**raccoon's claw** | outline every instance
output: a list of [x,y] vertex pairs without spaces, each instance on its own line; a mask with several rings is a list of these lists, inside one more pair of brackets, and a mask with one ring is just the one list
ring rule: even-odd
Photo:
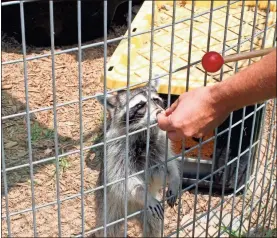
[[163,220],[164,216],[164,210],[160,203],[155,199],[155,201],[151,202],[149,206],[148,207],[150,213],[151,211],[152,216],[159,219]]
[[167,201],[168,205],[172,208],[173,208],[177,200],[177,195],[173,195],[172,190],[167,190],[166,195],[167,199],[168,197]]

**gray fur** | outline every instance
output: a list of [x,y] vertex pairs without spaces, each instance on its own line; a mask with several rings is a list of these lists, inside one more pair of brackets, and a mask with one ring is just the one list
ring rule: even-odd
[[[164,167],[160,163],[165,161],[166,138],[166,134],[157,127],[152,127],[150,131],[149,160],[149,167],[160,164],[154,169],[148,170],[149,182],[147,197],[148,208],[146,234],[147,237],[155,237],[160,236],[161,222],[163,218],[163,209],[157,198],[158,192],[163,187],[164,171]],[[110,117],[107,130],[106,141],[126,134],[126,117],[125,113],[126,107],[126,91],[121,91],[117,94],[107,98],[107,103]],[[107,184],[125,177],[126,139],[124,138],[107,143],[106,157],[107,159],[106,169],[107,173]],[[145,169],[147,132],[143,131],[129,136],[129,157],[128,176]],[[130,133],[147,126],[147,102],[142,106],[136,107],[140,100],[144,101],[143,97],[147,98],[148,92],[148,87],[130,90],[130,96],[129,107],[134,106],[130,111]],[[124,217],[124,213],[125,185],[123,181],[107,187],[107,224]],[[128,214],[144,209],[145,189],[145,174],[144,173],[128,178]],[[172,195],[167,201],[172,208],[176,201],[181,180],[178,161],[174,160],[169,162],[167,166],[167,179],[168,185],[167,196]],[[161,111],[163,106],[162,100],[153,87],[151,92],[150,113],[150,124],[156,123],[156,114]],[[103,226],[103,209],[104,191],[101,189],[95,192],[96,198],[96,207],[97,227]],[[104,179],[104,152],[102,147],[97,151],[96,156],[100,164],[100,171],[97,183],[97,186],[102,186]],[[122,236],[122,222],[107,227],[107,237],[113,237]],[[143,214],[134,217],[139,221],[141,226],[143,225]],[[103,230],[96,233],[96,236],[103,237]],[[172,157],[169,144],[168,158]],[[103,103],[103,98],[98,96],[99,101]]]

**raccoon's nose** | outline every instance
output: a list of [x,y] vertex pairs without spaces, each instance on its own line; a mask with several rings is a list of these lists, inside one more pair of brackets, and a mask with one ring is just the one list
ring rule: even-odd
[[163,111],[162,109],[158,109],[156,112],[156,116],[159,116],[157,115]]

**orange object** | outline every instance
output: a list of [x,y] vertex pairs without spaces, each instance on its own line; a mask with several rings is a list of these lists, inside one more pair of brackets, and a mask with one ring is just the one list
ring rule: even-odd
[[[201,159],[211,160],[212,159],[214,143],[214,140],[209,141],[211,142],[206,143],[201,146]],[[181,154],[182,152],[182,141],[174,142],[172,140],[171,144],[171,148],[175,154]],[[197,142],[191,138],[185,138],[184,143],[185,149],[187,150],[192,147],[196,146],[199,143]],[[191,151],[185,154],[186,157],[198,157],[199,153],[199,148],[196,148]],[[204,137],[203,136],[203,141],[204,141],[210,138],[215,135],[212,133],[210,133],[210,134]]]

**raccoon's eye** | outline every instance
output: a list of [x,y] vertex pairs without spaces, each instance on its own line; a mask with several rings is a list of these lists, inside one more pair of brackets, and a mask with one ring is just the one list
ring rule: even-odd
[[142,101],[136,105],[137,109],[139,109],[145,106],[146,104],[146,102]]
[[160,106],[163,107],[163,102],[158,98],[153,98],[154,103],[155,103]]
[[[138,103],[134,106],[130,108],[129,113],[129,118],[132,123],[140,119],[141,119],[141,117],[145,114],[146,110],[146,102],[142,101]],[[124,121],[126,117],[126,113],[124,116]]]
[[161,101],[157,98],[153,98],[153,100],[155,103],[159,103]]

